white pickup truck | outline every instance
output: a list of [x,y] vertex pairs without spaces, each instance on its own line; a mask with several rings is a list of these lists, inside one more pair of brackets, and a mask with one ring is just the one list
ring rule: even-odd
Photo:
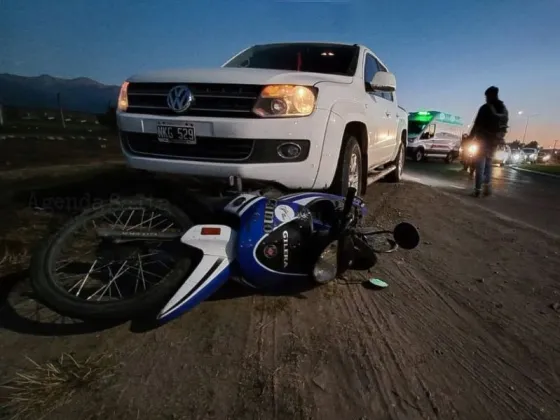
[[363,194],[368,184],[383,177],[393,182],[401,181],[407,138],[407,112],[397,104],[395,77],[367,47],[349,44],[296,42],[253,46],[240,52],[219,68],[158,71],[131,77],[122,85],[119,96],[117,114],[120,139],[125,158],[131,167],[149,171],[213,177],[239,176],[246,179],[277,183],[288,189],[329,190],[344,195],[349,185],[358,188],[358,194]]

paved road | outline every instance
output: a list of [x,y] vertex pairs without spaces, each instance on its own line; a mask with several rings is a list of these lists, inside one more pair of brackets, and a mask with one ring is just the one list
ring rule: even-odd
[[[494,197],[475,199],[476,203],[503,216],[517,220],[540,229],[560,236],[560,179],[522,172],[508,167],[502,168],[495,165],[493,175]],[[448,165],[443,163],[429,161],[420,163],[406,162],[405,179],[406,179],[437,187],[457,195],[468,196],[473,190],[473,181],[469,179],[467,174],[461,171],[461,166],[457,164]]]

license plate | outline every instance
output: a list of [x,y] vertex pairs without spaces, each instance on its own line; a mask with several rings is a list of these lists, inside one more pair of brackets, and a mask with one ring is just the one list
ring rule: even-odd
[[197,142],[196,137],[195,128],[193,124],[189,123],[177,123],[157,122],[157,137],[158,141],[166,143],[178,143],[190,145],[196,145]]

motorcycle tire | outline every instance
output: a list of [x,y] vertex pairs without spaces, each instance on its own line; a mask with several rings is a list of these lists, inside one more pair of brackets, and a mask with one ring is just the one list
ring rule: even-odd
[[56,233],[44,240],[32,257],[30,265],[30,283],[39,301],[52,310],[64,316],[87,321],[102,321],[132,319],[137,316],[161,309],[185,279],[191,270],[192,260],[190,251],[185,245],[185,253],[176,259],[173,269],[156,284],[139,294],[121,301],[111,302],[93,302],[73,295],[58,284],[53,275],[54,258],[61,248],[65,240],[85,223],[111,211],[122,211],[133,208],[160,212],[169,220],[178,225],[182,231],[188,230],[193,224],[188,215],[178,208],[166,201],[141,198],[115,201],[104,205],[86,210],[63,225]]

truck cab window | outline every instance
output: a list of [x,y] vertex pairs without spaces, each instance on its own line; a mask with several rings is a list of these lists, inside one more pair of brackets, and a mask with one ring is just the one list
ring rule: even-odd
[[378,70],[376,60],[370,54],[366,54],[365,66],[364,71],[364,78],[366,91],[372,92],[370,83],[372,80],[375,74]]

